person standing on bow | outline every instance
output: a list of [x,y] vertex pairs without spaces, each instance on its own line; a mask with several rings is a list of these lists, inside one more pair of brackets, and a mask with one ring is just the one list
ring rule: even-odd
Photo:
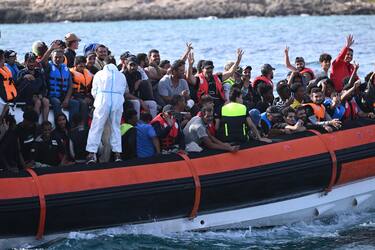
[[114,161],[121,161],[121,157],[120,153],[122,152],[121,138],[120,123],[123,110],[124,96],[127,85],[126,77],[120,72],[118,70],[115,64],[113,57],[106,57],[104,60],[105,65],[102,70],[95,74],[93,80],[91,93],[94,98],[94,104],[95,110],[94,110],[92,123],[89,132],[86,149],[89,153],[87,163],[95,163],[97,160],[96,155],[102,136],[105,125],[108,119],[111,128],[110,142],[114,155]]

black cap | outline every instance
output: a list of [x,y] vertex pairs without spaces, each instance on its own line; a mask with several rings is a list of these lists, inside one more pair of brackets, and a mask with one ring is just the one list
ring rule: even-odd
[[302,57],[296,57],[295,60],[295,62],[305,62],[304,58]]
[[120,59],[123,60],[124,60],[132,56],[134,56],[129,52],[131,51],[127,51],[125,52],[120,55]]
[[138,65],[138,61],[136,56],[131,56],[126,59],[128,63],[128,64],[133,63]]
[[12,57],[17,55],[17,53],[13,50],[6,50],[4,53],[4,57],[7,58]]
[[246,65],[248,66],[244,66],[246,67],[242,70],[245,70],[250,69],[251,72],[252,68],[250,65]]
[[244,74],[243,73],[243,69],[241,67],[237,67],[236,71],[234,72],[240,75]]
[[202,65],[202,68],[209,68],[210,67],[214,68],[214,65],[212,61],[208,60],[206,61],[204,61]]
[[262,64],[261,71],[262,75],[266,75],[272,71],[276,69],[274,68],[269,64],[264,64],[263,66]]
[[30,59],[33,60],[37,59],[36,58],[36,55],[32,52],[28,52],[26,53],[24,59],[25,57],[25,62]]

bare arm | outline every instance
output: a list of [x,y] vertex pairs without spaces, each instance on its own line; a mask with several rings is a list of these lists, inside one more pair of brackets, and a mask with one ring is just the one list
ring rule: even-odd
[[295,72],[299,71],[290,63],[289,54],[289,48],[287,45],[284,51],[285,55],[284,60],[285,58],[285,64],[288,69],[294,72]]
[[242,57],[244,53],[244,52],[241,48],[237,49],[237,59],[234,65],[227,71],[223,72],[222,77],[222,81],[224,81],[230,78],[234,73],[238,67],[241,61]]
[[196,79],[193,75],[192,71],[194,62],[194,55],[192,51],[191,53],[189,53],[187,58],[188,60],[188,68],[186,74],[186,78],[189,84],[195,86],[196,84]]
[[360,80],[357,80],[351,88],[347,91],[343,92],[343,94],[341,96],[341,101],[343,102],[354,92],[356,88],[358,88],[360,84]]
[[51,45],[51,47],[45,52],[40,61],[41,64],[45,65],[47,63],[48,59],[50,56],[53,50],[60,48],[57,42],[54,41]]
[[225,144],[221,142],[214,137],[209,135],[209,136],[201,138],[203,139],[203,143],[207,148],[212,149],[216,149],[228,151],[231,151],[231,146],[229,144]]
[[359,68],[359,64],[356,64],[354,61],[354,69],[350,77],[348,84],[352,85],[357,77],[357,73]]
[[296,71],[292,71],[291,75],[290,75],[288,80],[287,85],[290,86],[292,85],[294,77],[296,73]]
[[180,60],[186,61],[190,52],[192,51],[193,47],[192,48],[192,44],[193,43],[189,42],[187,43],[186,44],[186,49],[184,53],[181,57]]

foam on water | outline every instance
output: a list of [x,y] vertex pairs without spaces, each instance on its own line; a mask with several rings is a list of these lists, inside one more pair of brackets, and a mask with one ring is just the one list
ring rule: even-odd
[[[193,248],[208,249],[237,249],[241,248],[252,249],[314,249],[318,247],[322,249],[348,249],[352,248],[361,249],[374,249],[375,245],[375,233],[374,212],[342,214],[333,217],[307,222],[300,222],[288,225],[266,228],[255,228],[232,230],[207,231],[203,232],[186,232],[163,234],[157,232],[150,234],[145,234],[137,232],[134,227],[128,226],[115,227],[88,233],[80,232],[74,232],[70,233],[68,239],[63,242],[51,247],[51,249],[86,249],[87,246],[91,249],[100,249],[104,243],[107,249],[119,249],[116,247],[121,246],[132,249],[141,248],[153,248],[172,249],[177,246],[180,249],[189,249]],[[357,242],[352,242],[354,238]]]

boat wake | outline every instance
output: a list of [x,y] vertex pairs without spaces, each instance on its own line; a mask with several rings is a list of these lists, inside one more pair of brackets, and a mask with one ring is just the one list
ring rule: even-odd
[[66,249],[70,248],[79,249],[99,249],[105,245],[106,249],[117,249],[122,246],[126,246],[126,248],[156,248],[171,249],[175,247],[190,249],[194,248],[205,249],[240,248],[263,249],[311,249],[320,248],[324,245],[324,249],[349,249],[353,247],[363,249],[374,249],[375,243],[375,211],[370,212],[360,213],[341,214],[333,217],[307,222],[298,222],[293,224],[274,227],[237,229],[196,232],[188,232],[163,234],[159,232],[153,232],[149,234],[138,233],[134,228],[127,226],[110,228],[88,233],[78,232],[71,232],[67,239],[53,246],[48,249]]

